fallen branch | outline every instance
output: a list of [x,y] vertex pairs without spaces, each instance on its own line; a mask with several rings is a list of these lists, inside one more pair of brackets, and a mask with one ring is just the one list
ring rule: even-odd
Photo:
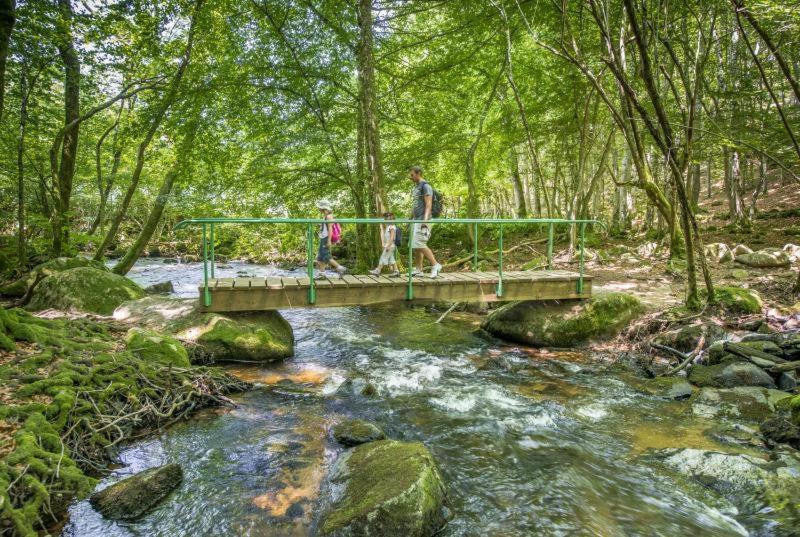
[[672,375],[682,370],[698,356],[705,343],[705,334],[702,334],[694,350],[687,354],[670,347],[656,343],[650,343],[655,348],[669,352],[684,359],[680,364],[664,373],[656,376],[660,377]]
[[[509,254],[520,248],[533,245],[547,242],[548,238],[543,238],[518,244],[513,247],[503,251],[503,255]],[[447,268],[457,266],[473,259],[473,253],[467,256],[445,264],[444,267]],[[484,259],[491,260],[486,256],[499,253],[499,248],[494,250],[483,253],[478,255]]]
[[438,324],[445,319],[445,317],[455,309],[459,304],[457,301],[456,303],[452,304],[449,309],[444,312],[435,322],[435,324]]

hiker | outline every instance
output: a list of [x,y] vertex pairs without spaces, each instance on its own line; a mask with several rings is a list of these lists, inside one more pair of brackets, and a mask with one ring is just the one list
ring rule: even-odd
[[[434,215],[433,210],[435,192],[428,182],[423,179],[423,169],[419,166],[412,166],[408,177],[415,183],[412,192],[412,219],[429,221]],[[413,223],[412,234],[412,242],[411,246],[414,251],[415,265],[412,275],[421,275],[423,266],[423,256],[428,259],[432,266],[430,274],[430,278],[436,278],[443,267],[437,261],[432,251],[428,248],[427,243],[430,238],[432,223]]]
[[[328,265],[332,266],[340,276],[347,272],[347,268],[338,263],[333,257],[330,250],[332,244],[339,242],[341,234],[341,229],[338,223],[321,223],[318,234],[319,240],[319,246],[317,260],[317,269],[324,271]],[[333,220],[334,218],[330,201],[324,199],[317,202],[316,207],[322,212],[322,219],[327,220]],[[317,274],[314,278],[325,278],[324,274]]]
[[375,276],[379,276],[384,266],[390,266],[392,270],[389,276],[399,276],[399,269],[395,257],[396,248],[399,244],[401,235],[395,224],[391,223],[395,218],[395,215],[391,212],[386,211],[383,215],[384,219],[389,223],[381,224],[382,232],[381,234],[383,251],[376,268],[369,271],[369,273]]

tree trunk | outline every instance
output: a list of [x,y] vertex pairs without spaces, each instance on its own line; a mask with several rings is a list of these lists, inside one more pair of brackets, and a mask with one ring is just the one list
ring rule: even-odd
[[17,207],[18,232],[17,243],[17,257],[19,266],[23,267],[27,266],[25,215],[25,180],[24,157],[25,138],[28,118],[28,100],[30,93],[28,88],[26,68],[23,65],[20,75],[20,88],[21,98],[17,147],[18,202]]
[[15,15],[15,0],[0,0],[0,121],[2,121],[4,107],[5,79],[6,62],[8,55],[10,37],[16,20]]
[[118,167],[121,156],[121,151],[116,146],[116,131],[114,136],[112,168],[108,177],[104,180],[103,176],[102,155],[102,147],[105,140],[110,133],[116,130],[120,120],[121,113],[124,107],[124,100],[123,100],[114,122],[111,126],[102,133],[97,142],[95,148],[96,185],[97,185],[100,201],[95,218],[92,223],[89,230],[89,234],[94,234],[102,221],[109,193],[115,179],[116,171]]
[[55,257],[60,256],[64,248],[68,246],[71,215],[70,206],[79,137],[79,125],[77,121],[80,116],[80,62],[73,42],[72,29],[73,14],[70,0],[59,0],[62,22],[62,33],[59,37],[58,51],[64,66],[65,81],[64,86],[64,99],[65,125],[75,124],[66,130],[61,147],[60,163],[55,178],[56,195],[55,200],[55,212],[53,220],[53,235],[52,250]]
[[161,219],[162,215],[170,196],[176,178],[189,166],[188,159],[192,150],[199,126],[199,119],[200,113],[198,110],[187,127],[187,131],[177,153],[175,161],[166,174],[149,215],[133,245],[128,250],[125,255],[113,269],[114,273],[124,275],[130,270],[152,237]]
[[526,219],[528,216],[524,186],[520,175],[519,156],[513,147],[509,150],[510,174],[514,190],[516,205],[516,217],[520,219]]
[[157,105],[144,138],[138,146],[136,163],[127,189],[113,218],[103,241],[95,253],[94,260],[101,260],[108,249],[115,239],[119,227],[127,212],[128,207],[138,187],[138,183],[145,163],[146,151],[169,109],[177,99],[181,81],[190,62],[196,24],[204,0],[196,0],[188,32],[187,40],[180,63],[168,90],[160,103]]
[[388,206],[387,197],[384,184],[384,174],[382,164],[378,116],[378,110],[375,86],[375,75],[373,45],[373,29],[372,0],[359,0],[358,9],[359,40],[357,54],[360,104],[362,111],[362,120],[364,124],[364,136],[366,167],[371,200],[370,208],[374,210],[376,216],[384,212]]

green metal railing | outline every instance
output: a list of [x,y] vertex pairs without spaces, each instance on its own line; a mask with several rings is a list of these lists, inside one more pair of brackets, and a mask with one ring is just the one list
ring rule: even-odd
[[[585,229],[587,224],[604,225],[599,221],[587,219],[511,219],[433,219],[428,221],[409,219],[396,219],[391,222],[396,224],[412,224],[408,239],[408,265],[406,298],[411,301],[414,297],[413,282],[413,254],[414,224],[436,224],[472,225],[473,239],[472,269],[477,271],[479,255],[478,240],[479,224],[495,224],[499,225],[498,240],[498,271],[499,275],[496,293],[498,297],[503,297],[503,251],[504,229],[505,225],[536,224],[547,224],[547,268],[552,269],[554,231],[555,225],[578,226],[579,242],[579,278],[576,284],[576,292],[583,293],[584,265],[585,257],[584,253]],[[204,282],[203,302],[205,306],[211,306],[211,295],[208,285],[208,280],[215,277],[215,264],[214,243],[215,225],[224,224],[277,224],[306,225],[306,234],[307,273],[310,281],[308,293],[308,304],[313,305],[316,301],[316,287],[314,277],[314,228],[324,223],[357,224],[387,224],[386,220],[379,218],[338,218],[333,220],[292,218],[196,218],[182,221],[175,225],[174,229],[179,230],[194,226],[201,226]]]

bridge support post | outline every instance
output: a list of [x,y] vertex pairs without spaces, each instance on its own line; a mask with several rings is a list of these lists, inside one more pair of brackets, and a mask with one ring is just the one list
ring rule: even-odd
[[413,251],[412,244],[413,246],[414,236],[415,224],[411,223],[410,226],[410,231],[408,241],[408,276],[407,283],[406,300],[413,300],[414,296],[413,292],[413,288],[412,273],[414,268],[413,261]]
[[215,234],[214,223],[210,223],[210,270],[211,278],[215,278],[215,250],[214,252],[215,244]]
[[308,304],[311,305],[315,304],[316,300],[316,293],[314,276],[313,255],[313,225],[308,222],[306,231],[307,245],[307,274],[309,278],[308,300]]
[[548,224],[548,234],[547,257],[547,269],[552,270],[553,249],[554,237],[554,225],[552,222]]
[[211,305],[211,299],[208,284],[208,249],[206,231],[206,226],[205,222],[202,226],[202,249],[203,261],[204,281],[203,300],[203,304],[207,307]]
[[478,267],[478,224],[476,221],[473,225],[473,271],[477,271]]
[[498,262],[499,279],[496,290],[496,294],[499,298],[503,296],[503,226],[502,222],[499,226],[499,264]]
[[579,278],[577,284],[577,291],[579,294],[583,293],[584,265],[584,257],[585,229],[586,224],[582,222],[579,227],[580,231],[579,236],[579,246],[580,250],[579,255]]

